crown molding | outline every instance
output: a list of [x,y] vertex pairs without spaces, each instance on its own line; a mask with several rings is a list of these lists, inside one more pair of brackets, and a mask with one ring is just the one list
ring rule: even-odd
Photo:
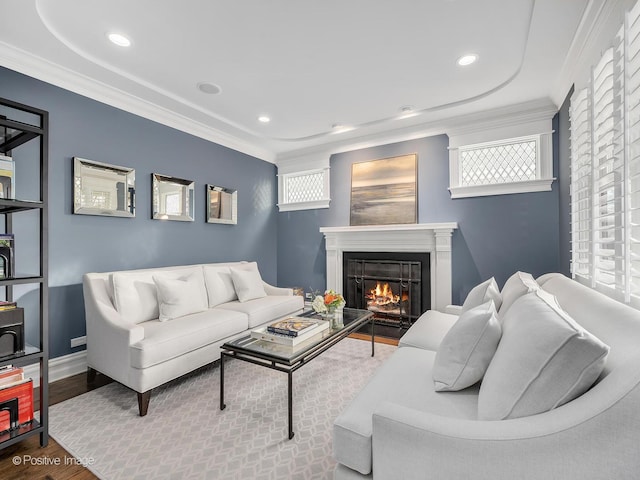
[[[557,112],[557,107],[547,98],[488,110],[481,112],[450,117],[381,133],[352,138],[321,145],[279,153],[276,158],[275,164],[287,171],[301,170],[328,165],[330,156],[334,154],[413,140],[441,134],[446,134],[451,137],[499,129],[515,125],[535,122],[550,121]],[[303,163],[304,168],[296,168],[298,161]]]
[[588,60],[593,52],[599,53],[603,50],[602,37],[609,25],[609,21],[618,16],[633,4],[636,0],[609,0],[605,1],[597,0],[589,0],[566,56],[555,86],[550,94],[552,100],[558,108],[562,105],[572,85],[576,83],[581,68],[585,67],[584,62]]
[[271,163],[275,163],[275,154],[270,150],[242,140],[182,115],[123,91],[110,86],[98,80],[65,68],[13,46],[0,41],[0,65],[45,82],[142,117],[226,147]]

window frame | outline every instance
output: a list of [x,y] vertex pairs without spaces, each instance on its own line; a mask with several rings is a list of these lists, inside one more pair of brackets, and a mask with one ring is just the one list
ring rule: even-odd
[[[280,173],[277,175],[278,179],[278,207],[280,212],[329,208],[330,204],[330,170],[328,166],[324,168],[320,168],[301,171],[295,171],[287,173]],[[318,200],[299,202],[287,202],[286,179],[293,177],[298,177],[308,175],[314,175],[322,172],[323,178],[323,189],[322,198]]]
[[[541,133],[492,141],[461,145],[449,149],[450,172],[450,191],[452,199],[482,196],[513,194],[533,192],[550,191],[554,180],[553,173],[553,159],[552,132]],[[462,185],[461,152],[475,150],[483,148],[499,147],[513,144],[531,142],[536,142],[536,178],[532,180],[503,182],[497,183],[473,185]]]

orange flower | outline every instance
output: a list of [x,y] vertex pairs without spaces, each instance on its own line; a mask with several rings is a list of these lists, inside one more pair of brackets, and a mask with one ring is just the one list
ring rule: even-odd
[[333,302],[337,299],[337,296],[335,295],[330,294],[326,294],[324,298],[324,303],[327,305],[331,304]]

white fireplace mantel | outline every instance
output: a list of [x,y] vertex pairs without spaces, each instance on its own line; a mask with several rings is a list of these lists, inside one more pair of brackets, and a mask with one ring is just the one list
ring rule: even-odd
[[451,303],[452,289],[451,244],[452,232],[459,227],[456,222],[422,224],[359,226],[321,227],[319,231],[325,235],[326,252],[327,288],[343,292],[343,253],[356,251],[369,252],[423,252],[430,253],[431,289],[431,309],[442,310]]

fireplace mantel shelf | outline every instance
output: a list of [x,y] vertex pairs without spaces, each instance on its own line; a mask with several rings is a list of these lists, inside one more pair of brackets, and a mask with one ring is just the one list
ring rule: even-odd
[[360,232],[386,232],[391,231],[442,230],[448,230],[452,231],[458,228],[457,222],[447,222],[445,223],[435,223],[413,224],[381,225],[353,226],[323,227],[319,228],[321,233],[337,233]]
[[327,288],[343,291],[343,253],[351,251],[407,252],[430,252],[431,272],[431,293],[432,309],[443,310],[451,301],[452,283],[451,260],[451,240],[453,233],[458,227],[456,222],[389,225],[321,227],[320,232],[324,234],[327,260]]

